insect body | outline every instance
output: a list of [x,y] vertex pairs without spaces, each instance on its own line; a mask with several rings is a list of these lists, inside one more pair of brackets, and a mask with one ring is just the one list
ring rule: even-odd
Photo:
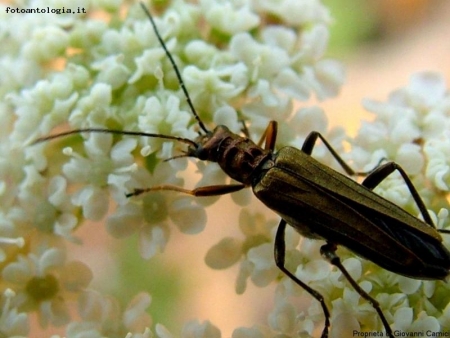
[[[378,313],[389,336],[394,337],[391,329],[376,300],[366,293],[350,276],[335,253],[337,245],[341,245],[388,270],[408,277],[420,279],[444,279],[450,272],[450,252],[443,246],[441,236],[435,228],[422,200],[403,169],[394,162],[385,163],[367,176],[362,185],[322,164],[310,156],[317,137],[322,140],[338,161],[349,174],[357,174],[343,162],[320,133],[312,132],[306,140],[301,150],[288,146],[275,152],[273,147],[276,136],[276,122],[272,121],[267,129],[266,148],[262,148],[249,139],[232,133],[224,126],[217,126],[214,131],[199,137],[194,146],[190,146],[185,155],[208,161],[217,162],[225,173],[242,184],[200,187],[193,190],[187,190],[175,186],[165,185],[136,190],[130,196],[156,190],[173,190],[197,196],[215,196],[234,192],[246,187],[251,186],[256,197],[281,217],[275,241],[275,260],[277,266],[321,303],[325,316],[325,325],[321,337],[328,337],[329,312],[322,295],[302,282],[285,267],[285,244],[284,235],[286,224],[290,225],[302,235],[309,238],[326,240],[327,244],[321,247],[322,255],[342,272],[359,294],[373,305]],[[377,185],[396,169],[402,175],[426,222],[420,220],[394,204],[371,191]]]
[[[439,233],[430,225],[425,223],[368,189],[345,176],[328,168],[296,148],[287,147],[273,154],[272,158],[263,164],[257,180],[253,185],[254,194],[266,205],[277,213],[289,224],[306,237],[323,239],[338,244],[342,244],[359,255],[368,259],[386,269],[408,277],[426,279],[444,279],[448,274],[450,267],[450,258],[448,250],[442,245]],[[387,163],[387,168],[397,166],[392,163]]]
[[[392,161],[380,166],[368,175],[354,172],[338,155],[320,133],[312,132],[305,141],[301,150],[291,147],[285,147],[276,152],[275,147],[278,124],[272,120],[258,145],[246,137],[232,133],[226,126],[217,126],[213,131],[209,131],[196,113],[177,67],[165,45],[148,10],[142,5],[148,16],[158,38],[173,66],[192,112],[203,132],[194,140],[167,135],[128,131],[100,129],[81,129],[42,138],[35,142],[41,142],[66,135],[84,132],[93,132],[154,137],[179,141],[189,145],[185,156],[218,163],[224,172],[240,184],[208,186],[189,190],[177,186],[163,185],[134,190],[128,197],[156,190],[172,190],[196,196],[213,196],[231,193],[251,186],[256,197],[281,217],[275,240],[275,264],[294,281],[320,302],[325,316],[325,322],[322,337],[327,337],[330,325],[330,313],[322,295],[304,283],[285,267],[285,228],[288,223],[303,236],[314,239],[324,239],[327,243],[321,247],[321,254],[340,270],[359,294],[373,305],[390,337],[395,337],[377,301],[360,288],[343,266],[335,252],[337,245],[342,245],[361,256],[392,272],[417,279],[444,279],[450,272],[450,252],[443,246],[441,236],[435,228],[423,202],[411,181],[401,167]],[[372,191],[380,182],[394,171],[398,171],[404,179],[423,217],[422,221]],[[349,175],[357,174],[367,176],[361,184],[318,162],[310,156],[319,137],[334,157]]]

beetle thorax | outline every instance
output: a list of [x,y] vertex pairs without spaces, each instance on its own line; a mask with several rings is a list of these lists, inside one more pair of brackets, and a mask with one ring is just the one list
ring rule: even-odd
[[202,160],[217,162],[225,173],[232,178],[246,185],[250,185],[254,171],[261,163],[265,159],[270,156],[270,151],[257,146],[254,142],[247,138],[233,133],[226,126],[218,125],[210,135],[205,135],[201,136],[196,140],[199,146],[197,149],[189,151],[189,155],[196,157]]

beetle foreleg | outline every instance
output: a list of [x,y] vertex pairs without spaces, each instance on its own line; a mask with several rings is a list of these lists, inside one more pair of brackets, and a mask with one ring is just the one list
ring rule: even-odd
[[306,138],[304,142],[301,150],[306,154],[311,155],[316,142],[318,138],[321,140],[332,155],[348,175],[353,176],[357,175],[360,176],[366,176],[369,174],[365,172],[357,172],[350,167],[339,155],[334,149],[328,141],[318,132],[312,131]]
[[318,301],[319,301],[322,307],[325,317],[325,321],[324,328],[322,332],[321,338],[327,338],[330,325],[330,316],[329,311],[325,303],[323,296],[318,292],[307,285],[301,281],[292,273],[285,267],[285,253],[286,255],[285,238],[284,240],[285,235],[286,221],[281,218],[277,231],[275,240],[274,251],[275,262],[278,268],[283,272],[297,284],[305,290]]
[[385,328],[386,333],[389,337],[394,338],[393,332],[384,315],[382,311],[378,302],[362,289],[350,275],[341,262],[340,258],[336,254],[336,245],[326,242],[328,243],[321,247],[321,255],[331,264],[337,267],[342,273],[350,283],[355,290],[365,299],[372,305],[377,312]]
[[257,144],[260,148],[263,143],[264,143],[264,149],[274,151],[276,142],[277,135],[278,125],[276,121],[270,121],[267,127]]
[[[384,180],[389,175],[396,170],[400,173],[404,180],[417,206],[423,217],[424,221],[432,227],[435,228],[434,224],[422,199],[414,186],[411,180],[406,173],[397,163],[393,162],[389,162],[382,165],[375,169],[366,177],[361,184],[371,190],[372,190]],[[448,232],[446,231],[440,231],[443,232]]]
[[241,132],[248,138],[250,138],[250,134],[246,124],[244,120],[239,120],[240,123],[241,121],[242,127]]
[[136,189],[131,193],[126,194],[126,198],[127,197],[137,196],[151,191],[157,191],[166,190],[175,191],[194,196],[199,197],[211,196],[215,196],[227,194],[235,192],[241,190],[246,187],[244,184],[232,184],[228,185],[216,185],[201,187],[191,190],[182,188],[177,186],[167,185],[154,186],[154,187],[142,189]]

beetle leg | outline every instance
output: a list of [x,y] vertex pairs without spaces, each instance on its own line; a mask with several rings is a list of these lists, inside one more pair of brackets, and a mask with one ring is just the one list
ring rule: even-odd
[[350,275],[342,264],[340,259],[336,253],[337,245],[327,242],[327,244],[323,245],[320,250],[323,257],[331,264],[337,267],[342,273],[356,291],[365,299],[371,304],[378,314],[385,328],[386,333],[389,337],[394,338],[393,332],[384,315],[382,311],[378,302],[362,289]]
[[[318,132],[312,131],[307,137],[304,142],[301,150],[306,154],[311,155],[316,142],[318,138],[321,140],[332,155],[348,175],[353,176],[367,176],[372,173],[374,169],[367,172],[357,172],[350,167],[339,155],[334,149],[328,141]],[[381,158],[375,169],[385,160],[385,158]]]
[[318,138],[320,139],[330,152],[336,160],[348,175],[355,176],[353,175],[366,176],[368,173],[354,171],[339,155],[330,144],[320,133],[316,131],[312,131],[306,138],[304,142],[301,150],[306,154],[311,155],[316,142]]
[[137,196],[147,192],[153,191],[157,191],[166,190],[175,191],[187,194],[198,197],[213,196],[223,195],[235,192],[241,190],[247,186],[240,184],[231,184],[229,185],[214,185],[196,188],[191,190],[182,188],[177,186],[167,185],[153,186],[155,187],[140,189],[136,189],[131,193],[126,194],[126,198],[127,197]]
[[277,231],[275,240],[274,251],[275,262],[278,268],[283,272],[297,284],[305,290],[321,304],[325,317],[325,321],[324,328],[322,332],[321,338],[327,338],[330,324],[330,316],[329,311],[325,303],[323,296],[318,292],[310,287],[300,280],[292,273],[285,267],[285,256],[286,252],[285,241],[285,235],[286,221],[281,218]]
[[244,120],[239,120],[240,123],[241,121],[242,127],[241,132],[246,136],[244,137],[250,138],[250,134],[246,124]]
[[382,165],[375,169],[366,177],[361,184],[371,190],[372,190],[385,179],[389,175],[396,170],[400,173],[404,180],[414,200],[426,223],[435,228],[434,224],[422,199],[414,186],[411,180],[406,173],[397,163],[393,162],[389,162]]
[[274,151],[276,142],[278,126],[278,123],[275,121],[270,121],[267,127],[257,144],[259,148],[264,142],[264,149],[267,150]]

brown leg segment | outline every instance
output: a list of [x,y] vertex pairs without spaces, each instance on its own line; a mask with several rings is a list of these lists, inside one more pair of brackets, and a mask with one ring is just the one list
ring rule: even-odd
[[137,196],[151,191],[159,191],[164,190],[180,192],[186,194],[198,197],[212,196],[216,196],[223,195],[235,192],[241,190],[247,186],[240,184],[231,184],[229,185],[216,185],[201,187],[191,190],[182,188],[177,186],[167,185],[154,186],[154,187],[142,189],[135,189],[132,193],[126,194],[126,198],[127,197]]

